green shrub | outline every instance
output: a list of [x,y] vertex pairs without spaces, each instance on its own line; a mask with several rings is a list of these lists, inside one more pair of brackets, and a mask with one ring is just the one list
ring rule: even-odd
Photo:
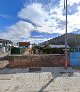
[[11,49],[11,54],[20,54],[20,48],[14,47],[12,48]]
[[77,52],[79,50],[76,48],[72,48],[71,47],[70,52]]
[[25,48],[20,48],[20,54],[21,54],[25,53]]
[[43,50],[43,54],[64,54],[63,48],[43,48],[42,52]]
[[64,54],[63,48],[48,48],[37,46],[36,46],[31,49],[33,49],[33,53],[36,54],[35,50],[37,49],[43,52],[43,54]]

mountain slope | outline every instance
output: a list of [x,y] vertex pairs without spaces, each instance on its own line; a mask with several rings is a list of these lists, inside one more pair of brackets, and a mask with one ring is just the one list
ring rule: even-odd
[[[69,46],[72,47],[80,46],[80,34],[78,34],[68,33],[67,36],[67,41]],[[59,36],[44,42],[41,44],[45,44],[47,42],[49,44],[57,44],[55,45],[61,44],[65,44],[65,35],[60,35],[62,36]]]

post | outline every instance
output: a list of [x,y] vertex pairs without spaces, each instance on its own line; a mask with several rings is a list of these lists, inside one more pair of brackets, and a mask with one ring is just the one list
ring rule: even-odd
[[67,50],[67,0],[66,1],[66,27],[65,40],[65,67],[67,70],[67,63],[68,59]]
[[11,54],[11,44],[10,46],[10,56]]

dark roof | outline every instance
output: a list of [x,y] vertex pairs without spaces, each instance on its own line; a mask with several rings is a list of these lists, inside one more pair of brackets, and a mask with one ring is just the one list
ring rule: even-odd
[[29,46],[30,44],[30,42],[19,42],[19,46]]
[[12,41],[5,39],[0,39],[0,42],[4,42],[3,41],[12,43]]

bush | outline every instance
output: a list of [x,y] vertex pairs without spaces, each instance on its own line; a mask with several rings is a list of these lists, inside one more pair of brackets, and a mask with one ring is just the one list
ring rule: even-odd
[[71,47],[70,52],[77,52],[78,50],[78,48],[72,48]]
[[64,54],[64,52],[62,48],[44,48],[43,51],[43,53],[48,54]]
[[20,48],[20,54],[21,54],[25,53],[25,48]]
[[20,48],[14,47],[12,48],[11,49],[11,54],[20,54]]
[[36,46],[31,49],[33,49],[33,53],[36,54],[36,49],[38,49],[38,50],[43,52],[43,54],[64,54],[64,53],[63,49],[65,48],[48,48],[37,46]]

